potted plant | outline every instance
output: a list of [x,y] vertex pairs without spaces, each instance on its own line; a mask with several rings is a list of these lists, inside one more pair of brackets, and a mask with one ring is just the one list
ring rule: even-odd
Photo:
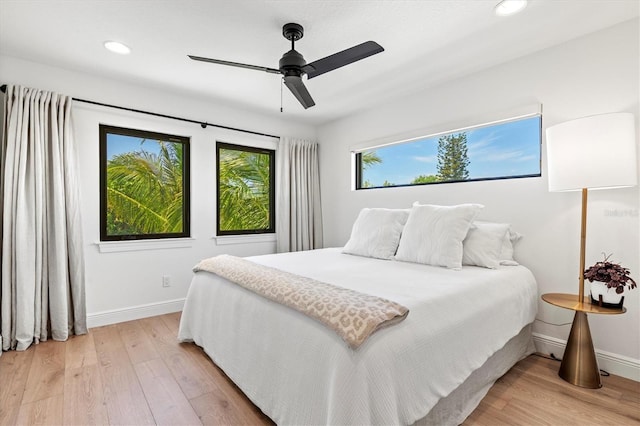
[[591,284],[591,295],[592,303],[605,307],[621,309],[623,304],[625,291],[636,288],[636,282],[629,276],[630,271],[619,264],[609,262],[609,256],[604,255],[604,260],[596,263],[584,271],[584,278],[588,280]]

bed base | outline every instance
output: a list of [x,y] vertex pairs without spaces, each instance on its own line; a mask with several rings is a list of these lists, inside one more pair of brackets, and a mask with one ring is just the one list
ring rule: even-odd
[[522,329],[518,335],[514,337],[491,357],[478,369],[473,372],[462,384],[446,397],[440,400],[425,417],[415,422],[415,426],[437,426],[460,425],[475,409],[486,395],[497,379],[501,377],[514,365],[522,359],[535,352],[531,331],[533,325],[529,324]]

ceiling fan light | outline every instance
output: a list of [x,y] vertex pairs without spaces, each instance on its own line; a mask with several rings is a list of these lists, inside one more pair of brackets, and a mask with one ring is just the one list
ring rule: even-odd
[[517,13],[523,10],[527,5],[527,0],[503,0],[496,5],[494,10],[496,15],[501,16],[509,16]]
[[105,41],[104,43],[104,47],[108,50],[114,53],[125,55],[130,53],[131,49],[127,46],[122,43],[115,41]]

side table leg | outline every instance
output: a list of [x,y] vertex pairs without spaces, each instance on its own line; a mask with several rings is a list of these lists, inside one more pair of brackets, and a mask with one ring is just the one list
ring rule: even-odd
[[587,318],[587,314],[584,312],[576,311],[569,337],[559,372],[559,376],[566,381],[577,386],[594,389],[602,387],[600,376]]

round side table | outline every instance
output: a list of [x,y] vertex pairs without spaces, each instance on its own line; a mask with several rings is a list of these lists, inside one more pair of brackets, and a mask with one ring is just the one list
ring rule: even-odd
[[541,296],[544,301],[555,306],[575,311],[573,322],[558,375],[566,381],[577,386],[594,389],[602,386],[599,370],[586,314],[622,314],[626,312],[626,308],[618,309],[607,308],[592,304],[590,298],[586,297],[580,302],[578,294],[548,293]]

